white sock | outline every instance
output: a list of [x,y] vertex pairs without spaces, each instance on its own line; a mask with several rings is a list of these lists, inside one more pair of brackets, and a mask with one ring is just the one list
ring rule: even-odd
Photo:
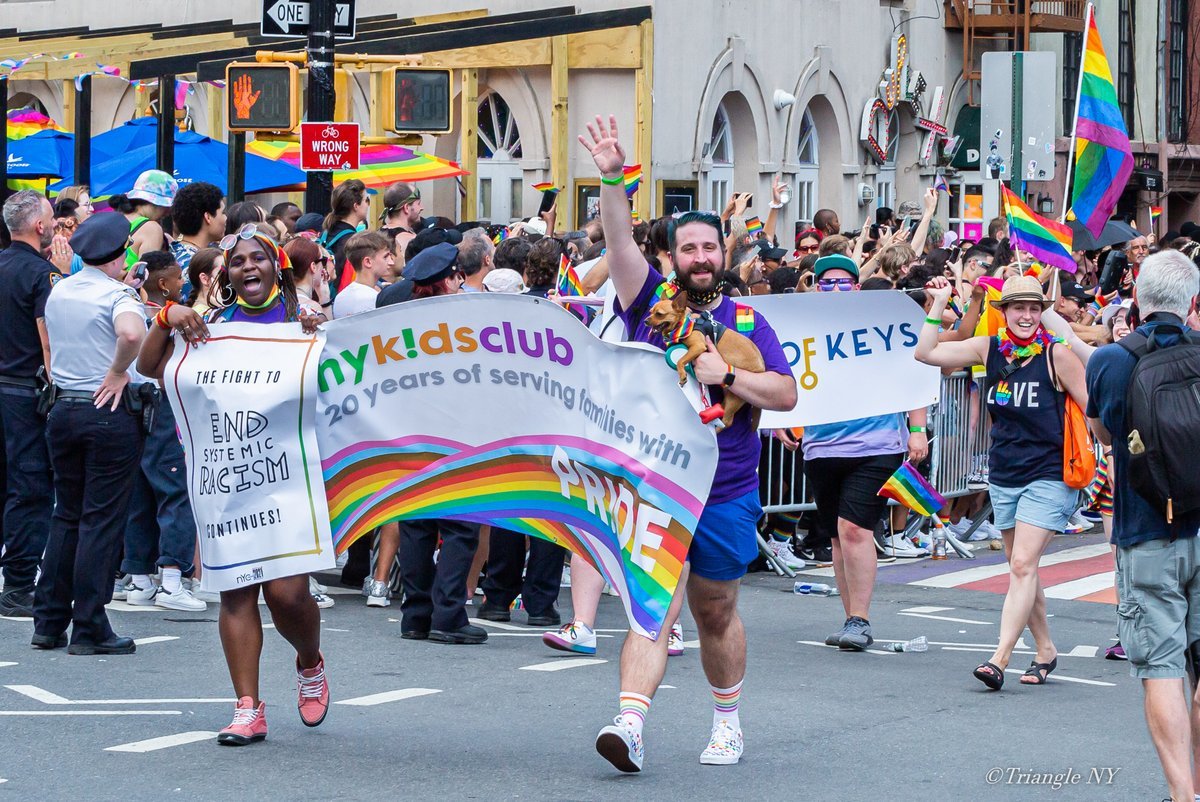
[[739,681],[736,685],[729,688],[718,688],[710,686],[714,701],[713,727],[715,727],[719,721],[724,720],[728,721],[731,727],[736,730],[740,728],[740,720],[738,710],[743,682]]
[[142,574],[133,574],[131,577],[133,584],[138,588],[142,590],[146,590],[153,587],[153,581],[151,576]]
[[181,569],[177,567],[164,567],[162,570],[162,586],[167,592],[172,594],[180,592],[181,588],[181,577],[182,579]]

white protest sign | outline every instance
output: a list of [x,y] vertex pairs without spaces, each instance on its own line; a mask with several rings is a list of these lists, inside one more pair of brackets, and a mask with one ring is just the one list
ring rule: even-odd
[[853,292],[818,292],[744,297],[736,300],[761,312],[776,332],[797,381],[798,403],[788,412],[763,411],[760,427],[766,429],[812,425],[844,421],[920,408],[937,401],[940,388],[940,370],[916,361],[913,354],[924,319],[923,309],[904,293],[892,291]]
[[189,494],[199,533],[202,588],[219,591],[333,567],[335,560],[315,429],[316,370],[324,336],[302,334],[298,324],[264,325],[231,322],[212,327],[208,343],[188,348],[179,338],[163,378],[181,432],[188,473]]

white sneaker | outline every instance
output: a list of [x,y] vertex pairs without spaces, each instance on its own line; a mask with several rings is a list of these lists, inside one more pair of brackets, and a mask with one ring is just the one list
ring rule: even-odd
[[[373,576],[368,576],[364,578],[361,593],[362,597],[369,597],[371,592],[371,587],[373,580]],[[314,590],[313,585],[318,584],[310,576],[310,590]],[[322,589],[317,592],[325,593],[326,589]]]
[[685,648],[683,640],[683,631],[682,624],[677,621],[671,628],[668,639],[668,656],[681,656],[684,652]]
[[197,612],[207,610],[207,602],[195,598],[188,589],[181,587],[179,591],[172,593],[164,587],[160,587],[153,601],[154,606],[161,608],[180,611],[192,611]]
[[928,555],[928,551],[924,549],[919,549],[901,533],[896,533],[884,538],[885,544],[885,549],[892,555],[898,558],[920,558]]
[[644,756],[644,748],[641,735],[626,726],[622,717],[617,715],[612,724],[601,729],[596,740],[596,751],[619,770],[625,772],[641,772]]
[[992,541],[1002,540],[1002,534],[992,521],[986,521],[981,524],[979,531],[984,532],[985,534],[985,539]]
[[114,580],[113,600],[126,600],[129,588],[132,583],[127,574]]
[[565,565],[563,569],[560,587],[565,588],[571,588],[571,571],[569,565]]
[[310,593],[320,609],[327,609],[333,607],[335,603],[333,598],[325,593],[318,590],[313,586],[317,585],[316,581],[310,575],[309,580]]
[[786,567],[792,570],[798,570],[806,567],[806,563],[794,554],[791,541],[778,541],[771,537],[768,541],[768,547],[774,556]]
[[315,580],[315,578],[310,576],[310,588],[324,594],[328,592],[328,588],[324,585]]
[[951,522],[946,524],[945,528],[957,539],[961,539],[964,534],[974,524],[968,517],[964,516],[957,523]]
[[741,729],[735,730],[727,720],[721,719],[713,727],[708,745],[700,756],[700,763],[707,765],[730,765],[738,763],[744,751],[744,741]]
[[1076,510],[1070,517],[1064,531],[1068,533],[1077,533],[1089,530],[1094,527],[1094,523],[1083,516],[1080,510]]
[[135,606],[154,606],[156,596],[159,590],[159,588],[153,584],[148,588],[142,588],[138,586],[132,580],[128,583],[125,601],[129,604]]
[[594,655],[596,651],[597,638],[593,629],[581,621],[571,621],[566,623],[556,631],[545,632],[542,637],[543,643],[553,649],[581,654]]
[[369,591],[366,604],[370,607],[387,607],[391,604],[388,584],[384,581],[370,580]]

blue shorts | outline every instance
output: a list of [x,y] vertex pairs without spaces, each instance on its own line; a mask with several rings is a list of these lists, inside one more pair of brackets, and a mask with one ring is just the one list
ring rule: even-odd
[[745,575],[747,567],[758,555],[757,531],[756,526],[758,519],[763,515],[757,488],[739,497],[716,504],[707,504],[701,515],[688,554],[692,574],[714,581],[738,580]]
[[991,485],[989,491],[995,526],[1002,530],[1013,529],[1017,521],[1055,532],[1063,532],[1069,518],[1079,506],[1079,491],[1068,487],[1063,481],[1049,480],[1036,480],[1023,487],[1009,488]]

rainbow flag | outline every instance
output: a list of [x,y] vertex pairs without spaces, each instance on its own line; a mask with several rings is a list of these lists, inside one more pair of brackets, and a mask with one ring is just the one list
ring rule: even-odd
[[757,236],[763,229],[763,222],[756,216],[746,219],[746,226],[748,234],[752,236]]
[[640,164],[629,166],[623,168],[625,187],[627,197],[630,197],[638,190],[642,176],[642,168]]
[[882,497],[889,498],[923,516],[933,516],[946,504],[946,500],[916,469],[910,462],[905,461],[880,489],[877,495]]
[[1150,215],[1152,223],[1158,219],[1162,215],[1163,209],[1161,206],[1150,206]]
[[1049,220],[1037,214],[1005,185],[1001,183],[1002,197],[1009,226],[1009,238],[1015,248],[1029,252],[1037,260],[1048,265],[1058,267],[1071,274],[1076,273],[1076,264],[1071,254],[1072,232],[1068,225]]
[[950,189],[943,174],[939,172],[935,177],[933,188],[936,191],[950,193]]
[[493,243],[497,245],[501,242],[505,240],[510,236],[509,230],[507,227],[500,230],[493,238]]
[[1133,158],[1129,138],[1120,109],[1111,71],[1096,24],[1094,7],[1089,4],[1074,132],[1075,140],[1074,174],[1071,186],[1071,207],[1076,219],[1096,237],[1100,236],[1105,224],[1113,212],[1133,170]]
[[[458,177],[467,174],[458,164],[427,154],[419,153],[398,145],[384,144],[363,144],[360,149],[360,168],[356,170],[335,172],[334,179],[335,184],[345,180],[356,178],[363,181],[368,188],[383,189],[395,181],[409,182]],[[300,161],[299,143],[255,139],[246,145],[247,152],[275,160],[282,160],[296,167]]]
[[561,190],[550,182],[543,182],[530,185],[533,189],[539,192],[553,192],[557,193]]
[[[557,280],[557,288],[559,296],[568,297],[582,297],[586,295],[582,283],[568,257],[565,253],[560,259],[560,265]],[[590,325],[596,312],[592,307],[575,304],[569,304],[565,307],[579,318],[586,325]]]

